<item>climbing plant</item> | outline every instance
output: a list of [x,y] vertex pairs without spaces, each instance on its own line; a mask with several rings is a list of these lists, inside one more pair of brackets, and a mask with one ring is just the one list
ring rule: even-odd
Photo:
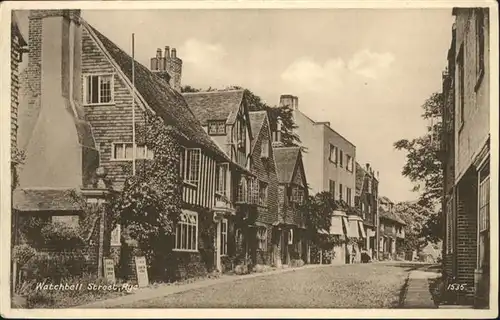
[[180,155],[181,150],[178,141],[178,132],[173,128],[166,125],[161,118],[149,113],[145,116],[144,125],[137,125],[137,144],[145,144],[147,149],[153,152],[153,158],[137,162],[136,174],[129,176],[126,180],[122,191],[113,199],[112,204],[113,211],[117,213],[119,217],[118,221],[132,239],[136,240],[141,250],[146,257],[148,264],[152,269],[161,272],[160,263],[165,260],[166,255],[172,248],[172,236],[175,231],[174,226],[181,213],[182,195],[182,182],[179,171]]

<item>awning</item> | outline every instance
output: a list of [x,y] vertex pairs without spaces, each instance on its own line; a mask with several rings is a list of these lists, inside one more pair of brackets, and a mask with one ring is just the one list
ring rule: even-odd
[[360,236],[358,228],[358,221],[354,220],[350,220],[349,222],[348,220],[347,236],[351,238],[359,238]]
[[334,216],[347,216],[345,212],[340,210],[334,210],[332,214]]
[[357,221],[358,223],[359,228],[360,232],[362,238],[366,238],[366,235],[364,230],[364,226],[362,222],[363,221]]
[[330,228],[329,233],[333,235],[344,235],[344,234],[342,226],[342,217],[338,216],[332,216],[331,220],[331,224]]
[[329,234],[326,230],[322,229],[319,229],[317,232],[320,234],[324,234],[328,235]]

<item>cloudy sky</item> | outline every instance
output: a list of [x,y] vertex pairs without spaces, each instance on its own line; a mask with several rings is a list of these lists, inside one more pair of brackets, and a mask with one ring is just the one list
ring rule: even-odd
[[183,84],[201,88],[237,85],[248,88],[272,105],[278,104],[280,94],[289,93],[299,96],[299,109],[317,121],[330,121],[332,127],[357,146],[357,161],[363,164],[368,162],[380,173],[381,193],[396,201],[415,199],[418,195],[411,192],[412,184],[400,174],[405,158],[404,153],[394,150],[393,143],[401,138],[412,138],[424,133],[426,123],[420,119],[420,107],[427,97],[441,88],[441,73],[446,63],[446,55],[451,39],[452,20],[451,9],[262,9],[228,10],[187,10],[83,11],[83,18],[125,50],[131,52],[131,34],[135,33],[136,59],[148,66],[157,49],[167,45],[177,48],[177,54],[183,61]]

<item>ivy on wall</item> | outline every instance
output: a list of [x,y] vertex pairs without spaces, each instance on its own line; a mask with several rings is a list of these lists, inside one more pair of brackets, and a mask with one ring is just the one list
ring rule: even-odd
[[182,181],[179,170],[180,154],[179,133],[170,126],[165,125],[162,119],[148,112],[145,117],[144,125],[137,126],[137,143],[146,145],[148,150],[152,150],[154,155],[153,159],[137,162],[136,174],[128,177],[125,182],[123,189],[111,202],[111,206],[118,217],[117,221],[131,238],[137,241],[138,246],[145,256],[152,273],[160,274],[164,273],[164,262],[173,245],[172,236],[175,232],[175,224],[180,216],[182,203]]

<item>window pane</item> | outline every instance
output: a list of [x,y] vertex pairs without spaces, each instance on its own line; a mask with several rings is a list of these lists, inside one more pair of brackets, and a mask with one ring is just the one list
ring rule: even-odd
[[128,159],[132,159],[133,157],[133,145],[131,143],[127,143],[126,145],[125,143],[125,158]]
[[99,85],[98,76],[91,76],[90,82],[91,90],[91,103],[99,103]]
[[144,159],[145,157],[145,146],[141,145],[137,145],[139,146],[136,146],[136,157],[140,159]]
[[193,250],[197,250],[197,244],[196,240],[197,236],[197,226],[195,226],[194,228],[193,226],[192,238]]
[[117,159],[123,159],[124,155],[124,148],[123,144],[115,144],[114,147],[114,158]]
[[103,103],[107,103],[111,101],[111,76],[101,76],[100,81],[100,102]]

